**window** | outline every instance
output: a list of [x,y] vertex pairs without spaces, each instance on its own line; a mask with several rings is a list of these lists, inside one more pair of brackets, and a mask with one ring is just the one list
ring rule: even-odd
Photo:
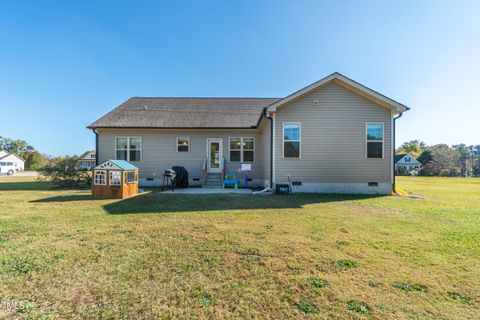
[[121,172],[119,171],[110,171],[110,185],[115,186],[120,186],[122,181],[121,180]]
[[283,158],[300,158],[301,142],[301,123],[283,123]]
[[190,138],[188,137],[177,137],[177,152],[188,152],[189,150],[190,142]]
[[383,158],[383,141],[384,123],[366,123],[366,158]]
[[136,177],[135,172],[131,171],[130,171],[128,172],[127,173],[127,182],[130,183],[134,183],[136,181]]
[[254,162],[255,139],[252,137],[231,137],[229,139],[230,155],[230,159],[229,157],[230,162]]
[[141,161],[141,137],[117,137],[116,140],[116,160],[137,161]]
[[95,170],[94,173],[94,184],[97,185],[106,185],[106,171],[104,170]]

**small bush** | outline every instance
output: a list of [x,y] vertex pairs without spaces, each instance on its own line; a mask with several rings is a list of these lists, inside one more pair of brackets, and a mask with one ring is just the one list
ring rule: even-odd
[[391,285],[395,288],[405,291],[409,292],[414,291],[423,292],[427,292],[428,290],[427,286],[421,284],[413,283],[395,282]]
[[335,264],[337,268],[343,271],[357,267],[357,263],[353,261],[349,260],[340,260],[335,263]]
[[372,313],[371,312],[371,310],[369,306],[364,302],[353,300],[352,300],[348,302],[347,305],[348,310],[354,311],[358,313],[363,315]]
[[67,157],[56,158],[52,160],[46,165],[41,168],[40,171],[44,177],[51,179],[55,187],[62,188],[69,188],[85,186],[89,186],[91,183],[91,175],[89,171],[84,171],[78,170],[78,157],[73,157],[65,156]]
[[468,304],[468,305],[472,304],[472,299],[469,297],[461,294],[457,292],[449,292],[447,293],[450,298],[460,303],[464,304]]
[[303,300],[300,300],[296,305],[297,308],[301,311],[307,314],[319,313],[319,309],[317,305],[312,302]]
[[323,288],[327,286],[328,285],[328,281],[321,279],[313,278],[315,279],[309,279],[308,282],[311,287],[318,288]]

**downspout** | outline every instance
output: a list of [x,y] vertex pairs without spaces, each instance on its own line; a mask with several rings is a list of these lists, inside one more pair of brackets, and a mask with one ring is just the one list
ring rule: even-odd
[[393,152],[392,157],[393,169],[392,167],[393,173],[393,177],[392,192],[395,193],[396,187],[396,181],[395,162],[395,158],[396,138],[396,120],[402,117],[403,113],[399,113],[399,115],[393,118]]
[[273,142],[274,144],[273,137],[273,120],[271,116],[267,116],[265,110],[264,113],[265,118],[269,119],[270,121],[270,188],[274,189],[273,188]]
[[95,164],[97,167],[98,163],[98,146],[99,142],[98,133],[95,129],[92,129],[92,130],[95,135]]

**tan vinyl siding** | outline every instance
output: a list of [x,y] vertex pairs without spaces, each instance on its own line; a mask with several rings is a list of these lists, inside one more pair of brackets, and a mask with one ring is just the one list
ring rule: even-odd
[[[276,182],[286,181],[288,174],[293,181],[314,182],[391,182],[392,163],[391,144],[392,139],[391,132],[392,116],[390,111],[334,83],[330,83],[305,96],[300,98],[277,110],[275,128],[275,136]],[[283,122],[301,122],[301,159],[283,159],[282,132]],[[366,149],[365,130],[366,122],[384,122],[384,159],[366,159]],[[314,105],[314,100],[318,100],[318,105]]]
[[[202,168],[203,162],[207,153],[207,148],[206,144],[207,138],[221,138],[223,142],[223,152],[225,159],[225,172],[237,172],[241,165],[239,162],[233,163],[229,163],[229,137],[255,137],[255,160],[252,164],[252,178],[263,181],[264,177],[264,147],[261,145],[262,141],[259,130],[241,129],[243,130],[187,130],[165,129],[99,129],[99,142],[98,159],[99,163],[109,159],[115,159],[115,137],[122,136],[142,137],[142,151],[141,162],[131,162],[140,168],[140,177],[146,178],[154,175],[158,176],[163,173],[163,169],[168,169],[175,165],[184,166],[189,173],[190,178],[199,178]],[[176,137],[190,137],[190,152],[177,152]]]

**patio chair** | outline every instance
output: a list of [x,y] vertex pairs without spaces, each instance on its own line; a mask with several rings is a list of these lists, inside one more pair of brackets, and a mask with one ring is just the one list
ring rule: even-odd
[[226,185],[227,186],[233,185],[235,190],[238,190],[238,185],[240,184],[240,180],[238,179],[237,178],[235,173],[234,172],[230,172],[225,175],[225,179],[223,181],[223,187],[224,189]]

